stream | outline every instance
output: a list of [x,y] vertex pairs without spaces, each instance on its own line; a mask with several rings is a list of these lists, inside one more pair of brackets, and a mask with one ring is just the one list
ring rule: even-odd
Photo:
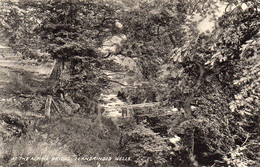
[[118,98],[116,94],[109,94],[105,95],[103,94],[102,93],[101,98],[105,103],[105,104],[100,105],[105,108],[105,112],[103,114],[108,117],[115,118],[117,118],[122,117],[121,108],[121,106],[126,105],[128,104],[119,99]]

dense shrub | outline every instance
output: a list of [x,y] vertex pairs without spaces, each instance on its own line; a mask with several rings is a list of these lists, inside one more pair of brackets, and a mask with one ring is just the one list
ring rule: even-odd
[[166,164],[167,164],[168,160],[167,160],[169,152],[171,149],[169,145],[167,143],[167,139],[166,137],[162,137],[159,135],[155,133],[149,128],[147,128],[143,125],[136,125],[133,131],[128,132],[126,135],[126,142],[124,146],[124,154],[132,158],[130,159],[139,166],[143,166],[149,164],[148,166],[162,166]]

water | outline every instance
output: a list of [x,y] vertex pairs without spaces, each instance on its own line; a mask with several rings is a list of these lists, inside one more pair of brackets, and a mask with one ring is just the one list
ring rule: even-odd
[[101,97],[104,101],[106,103],[101,105],[105,108],[105,112],[104,115],[108,116],[106,117],[117,118],[122,117],[121,108],[122,106],[127,105],[127,104],[119,99],[118,98],[116,94],[110,94],[106,95],[101,95]]

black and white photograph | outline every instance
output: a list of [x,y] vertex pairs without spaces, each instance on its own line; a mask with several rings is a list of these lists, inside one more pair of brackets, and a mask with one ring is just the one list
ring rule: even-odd
[[260,0],[254,0],[0,0],[0,167],[260,167],[260,23]]

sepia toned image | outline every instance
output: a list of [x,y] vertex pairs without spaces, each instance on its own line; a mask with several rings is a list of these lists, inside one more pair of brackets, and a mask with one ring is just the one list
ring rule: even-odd
[[260,1],[256,0],[0,0],[0,167],[260,167],[260,162],[260,38]]

